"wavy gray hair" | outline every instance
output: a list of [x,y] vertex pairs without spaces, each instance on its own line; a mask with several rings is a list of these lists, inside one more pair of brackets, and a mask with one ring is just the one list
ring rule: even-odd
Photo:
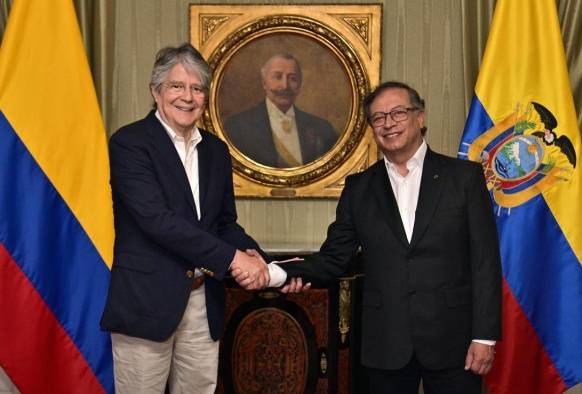
[[177,64],[181,63],[186,69],[197,74],[200,78],[203,87],[207,92],[210,87],[212,76],[211,69],[198,50],[188,43],[184,43],[178,47],[165,47],[158,51],[150,79],[150,86],[159,92],[162,83],[164,83],[170,70]]

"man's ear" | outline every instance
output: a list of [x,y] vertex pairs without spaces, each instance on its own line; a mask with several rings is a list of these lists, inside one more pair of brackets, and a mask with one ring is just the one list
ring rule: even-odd
[[425,114],[424,110],[419,110],[417,118],[417,120],[419,123],[419,128],[422,129],[420,130],[425,129]]

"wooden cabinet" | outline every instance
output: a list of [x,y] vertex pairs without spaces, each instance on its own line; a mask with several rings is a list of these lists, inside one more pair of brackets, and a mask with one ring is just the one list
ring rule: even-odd
[[301,293],[286,295],[274,290],[248,292],[238,287],[234,281],[227,282],[227,321],[226,332],[220,346],[219,393],[298,393],[360,393],[363,382],[359,359],[359,320],[358,309],[361,278],[351,274],[326,287],[317,287]]

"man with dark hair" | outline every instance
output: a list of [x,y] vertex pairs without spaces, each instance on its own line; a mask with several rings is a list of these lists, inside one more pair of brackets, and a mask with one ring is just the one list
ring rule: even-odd
[[113,264],[108,298],[101,323],[103,329],[111,331],[116,393],[163,393],[167,383],[171,393],[214,393],[217,381],[218,341],[224,330],[225,295],[222,280],[229,268],[238,268],[252,283],[249,288],[265,286],[269,279],[267,266],[259,254],[249,255],[242,250],[259,248],[236,222],[237,217],[234,200],[230,156],[226,145],[215,136],[196,127],[196,122],[204,111],[211,79],[210,68],[198,51],[188,44],[177,47],[167,47],[158,52],[151,76],[150,88],[156,107],[143,119],[123,127],[112,136],[110,142],[111,180],[113,195],[116,233]]
[[[482,376],[490,370],[494,355],[494,345],[501,333],[501,270],[498,240],[491,202],[481,166],[477,163],[447,157],[432,151],[423,138],[425,127],[424,102],[415,90],[402,82],[386,82],[377,87],[365,100],[364,107],[383,159],[361,173],[348,177],[338,204],[335,221],[329,226],[327,238],[318,253],[300,262],[281,264],[279,272],[271,271],[271,286],[282,286],[288,277],[292,279],[283,288],[284,293],[303,290],[303,280],[327,282],[342,274],[359,248],[361,253],[362,269],[365,274],[363,289],[361,352],[362,364],[368,368],[370,393],[396,393],[417,394],[421,379],[426,394],[480,394]],[[245,285],[245,276],[237,270],[232,273]]]
[[278,54],[269,58],[261,69],[262,82],[265,93],[265,101],[253,108],[228,118],[225,123],[225,131],[228,138],[241,153],[260,164],[272,167],[281,168],[297,167],[314,161],[330,150],[338,139],[338,134],[328,121],[299,109],[294,104],[302,86],[302,74],[300,65],[296,58],[289,54]]

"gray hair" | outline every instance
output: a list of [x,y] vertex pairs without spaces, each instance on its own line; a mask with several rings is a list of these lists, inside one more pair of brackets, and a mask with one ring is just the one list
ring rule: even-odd
[[293,60],[295,63],[297,68],[297,72],[300,80],[302,80],[302,73],[301,66],[299,62],[292,54],[288,53],[279,53],[270,57],[264,64],[261,68],[261,75],[264,81],[267,75],[267,71],[274,60],[277,59]]
[[178,47],[165,47],[158,51],[150,79],[150,86],[158,91],[161,85],[166,79],[169,72],[175,65],[180,63],[188,70],[197,74],[200,78],[203,88],[207,91],[210,87],[212,75],[211,69],[198,50],[188,43],[184,43]]

